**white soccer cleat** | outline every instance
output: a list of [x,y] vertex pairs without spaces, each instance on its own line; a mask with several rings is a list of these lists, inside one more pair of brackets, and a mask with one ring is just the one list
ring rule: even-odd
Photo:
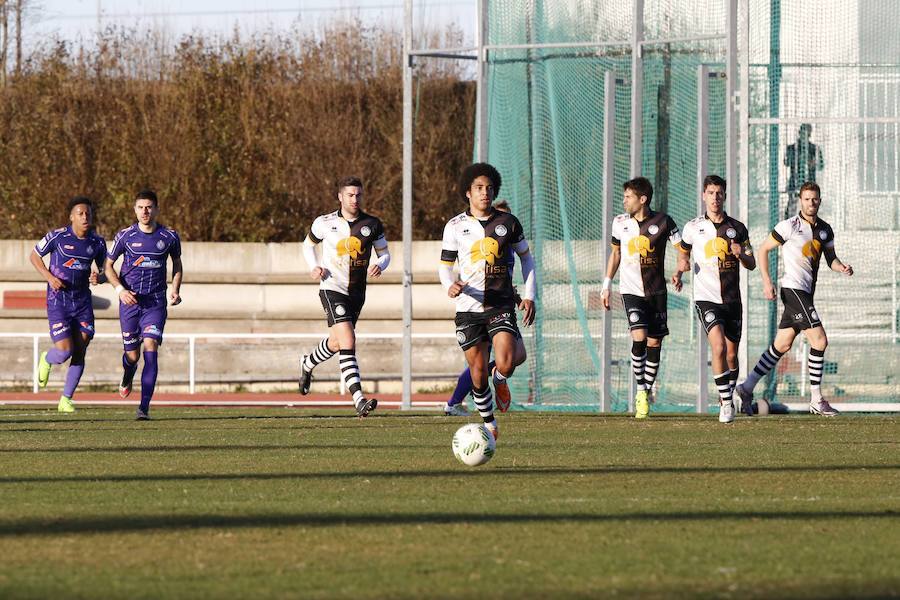
[[447,416],[453,416],[466,417],[471,416],[469,412],[463,404],[458,404],[454,405],[445,405],[444,410],[444,414]]
[[719,412],[719,419],[718,419],[720,423],[732,423],[735,418],[735,412],[734,405],[732,401],[720,403]]
[[835,416],[840,413],[834,408],[824,399],[823,399],[816,403],[811,402],[809,406],[809,413],[824,416]]

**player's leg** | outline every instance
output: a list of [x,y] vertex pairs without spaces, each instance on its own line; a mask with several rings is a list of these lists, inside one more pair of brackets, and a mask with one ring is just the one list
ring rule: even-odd
[[444,408],[444,413],[449,416],[468,416],[468,412],[463,405],[464,400],[472,391],[473,385],[470,368],[467,366],[458,377],[457,384],[450,398]]
[[82,321],[80,331],[72,338],[73,346],[71,359],[67,369],[65,381],[58,407],[59,412],[74,412],[74,406],[72,399],[85,369],[85,357],[88,346],[93,336],[93,322],[92,321]]
[[732,400],[732,392],[729,380],[730,371],[727,367],[726,352],[726,340],[723,327],[719,322],[710,327],[707,331],[713,374],[719,397],[719,421],[725,423],[734,422],[734,408]]
[[736,387],[735,391],[742,400],[742,406],[748,402],[752,403],[754,389],[758,382],[772,370],[780,359],[791,347],[797,331],[791,327],[778,330],[774,339],[767,350],[762,353],[756,365],[743,382]]
[[134,376],[135,376],[140,355],[141,338],[140,323],[141,309],[139,305],[127,305],[120,302],[119,311],[120,328],[123,336],[123,350],[122,361],[123,373],[118,392],[121,398],[127,398],[132,390]]
[[823,397],[821,393],[821,382],[824,366],[824,356],[828,343],[827,335],[822,325],[817,326],[803,331],[810,345],[807,361],[811,394],[809,409],[811,413],[826,416],[833,416],[840,414]]
[[647,391],[648,409],[653,399],[653,386],[658,374],[660,363],[662,342],[669,332],[667,324],[667,294],[658,294],[643,300],[647,329],[647,345],[643,376],[645,386]]
[[632,339],[631,354],[630,356],[633,375],[635,382],[637,391],[635,397],[635,418],[645,418],[649,413],[649,402],[646,384],[644,378],[644,372],[647,353],[647,332],[646,328],[631,328],[630,333]]
[[53,347],[49,350],[41,353],[39,357],[38,370],[38,385],[42,388],[47,386],[52,365],[64,363],[70,359],[72,351],[72,330],[73,320],[67,312],[48,306],[48,319],[50,336]]
[[362,390],[361,380],[355,347],[356,338],[352,321],[338,321],[329,329],[329,340],[335,342],[339,349],[339,362],[342,378],[352,397],[358,416],[365,417],[377,404],[376,400],[367,400]]
[[[735,389],[739,371],[739,361],[738,357],[739,343],[739,336],[737,341],[732,340],[726,333],[726,367],[728,371],[728,379],[729,387],[733,396]],[[742,401],[741,411],[748,415],[752,416],[752,405],[747,405],[746,411]]]
[[[335,293],[327,290],[320,290],[319,295],[326,317],[327,324],[329,328],[329,335],[321,340],[309,354],[303,354],[300,359],[300,370],[299,389],[301,396],[309,393],[314,368],[319,364],[333,357],[340,349],[337,339],[332,336],[331,329],[335,323],[336,315],[336,302],[340,299]],[[346,303],[340,310],[346,312]],[[339,295],[345,298],[347,296]]]
[[493,413],[493,399],[490,387],[488,383],[488,371],[489,345],[486,339],[481,339],[463,350],[472,376],[474,402],[485,425],[489,429],[496,439],[499,434],[497,423]]
[[652,396],[653,387],[658,373],[661,355],[661,347],[663,339],[648,334],[647,342],[646,355],[644,366],[644,383],[649,396]]
[[488,367],[494,387],[497,407],[501,412],[505,412],[510,408],[511,396],[507,380],[513,373],[517,365],[516,361],[517,341],[518,336],[507,330],[494,330],[491,342],[493,346],[495,367]]
[[143,355],[143,366],[141,374],[141,398],[139,407],[136,413],[136,420],[148,420],[150,407],[158,377],[158,349],[162,342],[164,329],[167,317],[167,311],[165,305],[142,309],[139,322],[142,339]]

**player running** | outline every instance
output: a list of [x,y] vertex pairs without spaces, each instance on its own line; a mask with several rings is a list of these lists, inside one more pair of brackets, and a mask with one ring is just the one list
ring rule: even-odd
[[[363,185],[358,177],[346,177],[339,182],[337,197],[339,204],[338,210],[315,219],[302,246],[303,253],[313,279],[320,282],[319,296],[325,313],[329,333],[310,354],[303,355],[300,362],[300,394],[305,395],[309,393],[314,368],[339,352],[341,375],[352,395],[357,415],[363,418],[377,407],[377,399],[366,399],[362,389],[355,349],[355,326],[365,302],[367,275],[377,279],[389,265],[390,257],[382,223],[379,219],[362,211]],[[322,244],[321,261],[316,252],[316,245]],[[370,261],[373,248],[377,258]]]
[[[494,388],[504,385],[517,366],[517,339],[521,337],[516,322],[514,293],[507,260],[512,251],[519,255],[524,283],[524,290],[519,307],[523,312],[522,323],[528,327],[533,323],[535,314],[535,284],[534,261],[520,223],[512,214],[495,209],[492,203],[501,186],[501,176],[494,167],[486,163],[475,163],[462,171],[459,182],[459,194],[469,205],[467,210],[449,220],[444,229],[439,274],[441,282],[449,297],[456,299],[456,337],[468,363],[473,385],[472,391],[477,409],[485,424],[496,439],[499,433],[493,410],[492,394],[488,382],[488,362],[492,345],[496,363],[493,373]],[[459,262],[459,279],[454,275],[453,266]]]
[[[457,385],[444,408],[445,416],[468,416],[469,414],[463,402],[472,391],[473,385],[470,368],[466,367],[459,376]],[[509,408],[511,403],[511,396],[507,382],[504,380],[495,386],[494,392],[498,409],[502,412],[506,412]],[[522,364],[527,359],[527,352],[521,334],[517,339],[514,362],[515,366]],[[512,281],[515,264],[515,253],[509,252],[506,261],[510,281]],[[493,204],[494,208],[499,211],[510,212],[509,204],[504,200],[499,200]],[[497,363],[492,359],[488,365],[488,372],[493,375]],[[514,300],[516,305],[521,304],[521,298],[513,285]]]
[[753,271],[756,265],[746,226],[725,213],[726,181],[719,176],[709,175],[703,181],[703,199],[706,209],[704,215],[688,222],[684,227],[681,244],[682,254],[676,278],[680,281],[682,272],[689,270],[693,247],[694,268],[693,291],[696,314],[708,337],[715,383],[719,394],[719,422],[729,423],[734,420],[735,412],[732,395],[738,374],[738,347],[742,332],[742,310],[739,265]]
[[[48,232],[35,247],[30,256],[31,265],[47,280],[47,312],[51,339],[54,347],[40,354],[38,370],[38,383],[42,388],[47,386],[52,365],[69,361],[63,390],[58,405],[58,412],[71,414],[75,409],[72,399],[85,367],[85,353],[95,333],[91,291],[88,286],[106,282],[106,277],[100,272],[107,253],[105,240],[93,231],[93,202],[87,197],[73,197],[67,204],[71,225]],[[50,254],[49,270],[43,261],[43,257]],[[91,269],[92,263],[96,264],[98,271]]]
[[833,417],[839,413],[822,396],[820,388],[827,342],[827,336],[814,305],[814,297],[820,261],[823,253],[829,267],[836,272],[849,276],[853,275],[852,267],[843,263],[837,258],[834,247],[834,234],[831,226],[817,217],[821,202],[820,186],[813,182],[804,182],[799,191],[800,213],[777,224],[760,249],[760,269],[763,281],[763,291],[765,298],[772,301],[776,300],[776,289],[771,279],[768,267],[768,253],[781,245],[784,268],[780,294],[784,306],[784,310],[776,335],[769,348],[762,355],[747,379],[736,387],[736,392],[741,399],[741,411],[752,416],[753,391],[756,385],[777,363],[780,358],[790,349],[797,334],[803,331],[810,345],[808,366],[811,395],[809,407],[810,413]]
[[[611,239],[612,250],[607,265],[606,276],[602,285],[601,297],[604,308],[609,311],[610,288],[612,280],[621,265],[620,291],[628,319],[632,340],[631,359],[637,390],[635,397],[635,418],[646,418],[649,414],[650,400],[660,361],[662,340],[669,333],[667,325],[667,293],[664,269],[666,240],[678,249],[682,238],[673,219],[664,213],[651,211],[650,207],[653,191],[651,182],[642,176],[624,182],[623,206],[626,212],[615,217],[612,224]],[[677,292],[683,289],[679,273],[672,275],[672,282]]]
[[[151,190],[143,190],[137,194],[134,205],[137,222],[116,234],[105,268],[108,280],[114,287],[120,301],[119,314],[124,350],[122,361],[124,371],[118,393],[123,399],[130,395],[139,357],[139,348],[143,347],[144,364],[141,376],[141,398],[135,420],[150,420],[149,410],[158,375],[158,349],[162,342],[167,316],[167,260],[172,257],[172,285],[169,297],[172,307],[182,302],[180,291],[183,275],[180,238],[176,232],[158,223],[159,205],[156,193]],[[124,257],[119,274],[114,267],[119,257]]]

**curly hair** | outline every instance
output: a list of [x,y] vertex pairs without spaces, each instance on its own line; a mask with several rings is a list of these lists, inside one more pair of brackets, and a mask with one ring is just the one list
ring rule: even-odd
[[489,178],[493,186],[494,198],[499,194],[502,181],[501,176],[495,167],[487,163],[474,163],[463,170],[459,178],[458,187],[459,194],[462,200],[468,201],[466,194],[470,189],[473,181],[480,176],[485,176]]

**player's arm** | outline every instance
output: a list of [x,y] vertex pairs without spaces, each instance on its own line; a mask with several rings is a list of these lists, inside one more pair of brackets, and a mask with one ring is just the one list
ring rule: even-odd
[[180,304],[182,300],[180,293],[180,289],[183,277],[183,264],[180,256],[172,256],[172,271],[173,275],[172,280],[172,288],[170,294],[171,305],[174,306]]
[[833,271],[844,274],[848,276],[852,276],[854,272],[852,266],[844,264],[836,255],[834,248],[833,241],[830,241],[825,247],[823,252],[829,266]]
[[90,275],[89,281],[91,285],[95,285],[102,284],[107,282],[107,278],[104,271],[106,256],[106,247],[104,242],[101,246],[101,252],[99,252],[94,261],[98,271],[92,271]]
[[534,323],[535,314],[536,280],[535,267],[535,263],[533,255],[530,251],[527,241],[523,240],[513,247],[520,259],[522,274],[524,282],[524,288],[522,297],[519,307],[523,312],[523,324],[528,327]]
[[374,242],[373,247],[377,258],[371,265],[368,272],[369,276],[375,277],[379,277],[387,268],[390,263],[391,257],[386,240],[385,240],[383,236]]
[[137,298],[133,292],[124,288],[114,266],[117,257],[109,256],[106,260],[104,271],[108,282],[114,287],[118,297],[123,304],[130,305],[137,304]]
[[438,272],[441,284],[447,294],[451,298],[455,298],[460,295],[465,286],[464,282],[457,279],[457,275],[453,272],[453,267],[456,263],[458,255],[458,244],[456,240],[454,231],[449,222],[444,228],[440,261],[438,268]]
[[48,283],[53,290],[57,291],[66,287],[64,282],[55,276],[45,265],[41,256],[35,251],[33,251],[30,256],[30,262],[36,270]]
[[601,293],[601,300],[603,305],[606,310],[610,309],[609,303],[611,283],[617,272],[621,261],[621,247],[618,239],[614,238],[611,246],[609,258],[607,264],[605,276],[602,286]]
[[310,275],[313,280],[318,281],[326,279],[330,273],[320,263],[316,251],[316,247],[324,238],[324,232],[318,232],[320,221],[318,217],[313,223],[307,236],[304,240],[301,246],[303,256],[310,270]]
[[681,257],[685,249],[684,241],[676,224],[672,218],[668,216],[667,225],[669,232],[669,241],[675,248],[678,252],[676,260],[676,269],[671,278],[671,282],[678,293],[683,289],[682,274],[691,268],[689,260],[686,261]]
[[774,235],[769,235],[760,247],[759,252],[759,261],[757,261],[762,276],[764,297],[769,300],[776,300],[776,291],[769,272],[769,261],[768,256],[771,251],[775,250],[780,246],[782,242],[775,238]]
[[730,245],[731,253],[738,258],[739,262],[748,270],[755,270],[756,266],[756,262],[752,246],[749,240],[749,237],[745,228],[741,227],[738,239],[741,241],[733,240]]

